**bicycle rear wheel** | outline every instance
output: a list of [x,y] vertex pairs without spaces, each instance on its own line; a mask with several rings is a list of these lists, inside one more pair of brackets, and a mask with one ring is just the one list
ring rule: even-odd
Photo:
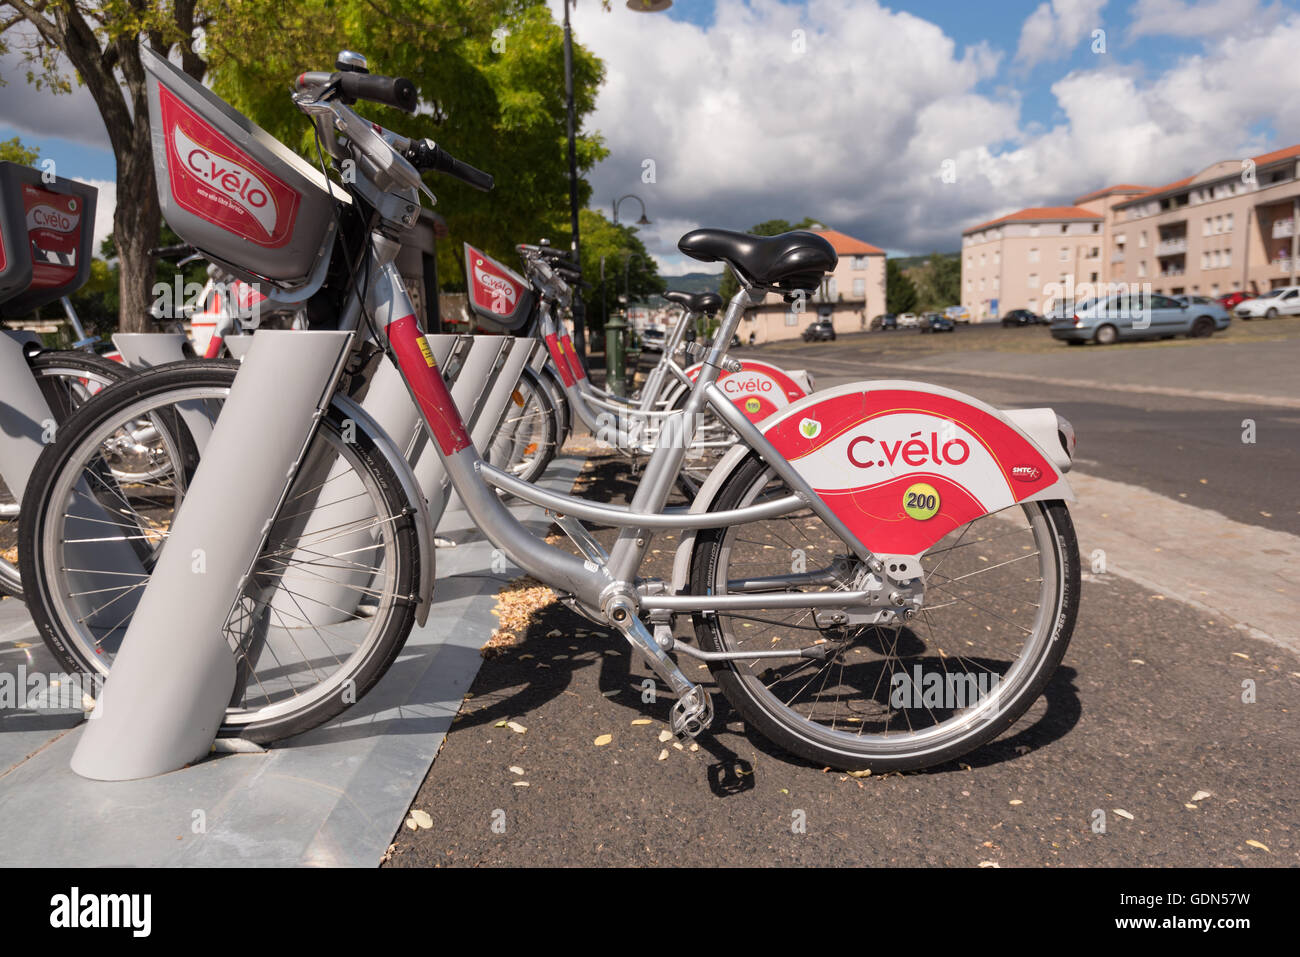
[[[696,613],[693,624],[701,649],[718,652],[790,650],[790,656],[716,662],[709,665],[723,693],[748,723],[778,745],[810,761],[842,769],[909,770],[941,764],[988,742],[1011,726],[1043,691],[1066,650],[1076,618],[1080,579],[1077,540],[1064,502],[1032,502],[983,517],[953,531],[921,556],[925,588],[922,608],[914,618],[882,624],[842,624],[808,606],[780,606],[730,613]],[[866,587],[870,574],[845,543],[809,508],[784,516],[701,532],[692,559],[692,591],[696,594],[822,592]],[[790,494],[784,482],[755,454],[738,466],[711,506],[713,510],[735,508]],[[811,573],[811,578],[791,583],[792,572]]]
[[532,482],[542,474],[556,454],[557,414],[536,371],[525,367],[513,392],[502,422],[493,438],[488,451],[488,460],[494,465],[513,474],[524,481]]
[[[334,717],[367,692],[391,665],[414,623],[420,564],[413,515],[397,478],[369,436],[332,408],[321,422],[239,595],[233,595],[225,631],[237,663],[238,682],[220,733],[265,742],[303,732]],[[30,584],[29,609],[45,642],[69,671],[107,676],[202,455],[205,427],[217,419],[239,364],[219,359],[163,365],[107,391],[68,420],[57,443],[43,453],[32,476],[43,492],[24,511],[20,528],[22,570]],[[120,479],[121,433],[146,420],[157,434],[149,452],[163,474],[150,482]]]

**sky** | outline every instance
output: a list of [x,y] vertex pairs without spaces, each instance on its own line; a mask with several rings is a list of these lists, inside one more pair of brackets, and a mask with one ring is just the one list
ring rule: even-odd
[[[745,229],[763,220],[812,218],[896,254],[957,249],[962,228],[1026,206],[1067,204],[1080,195],[1119,182],[1161,185],[1221,161],[1300,143],[1300,4],[1297,0],[979,0],[882,3],[874,0],[677,0],[664,14],[635,13],[616,0],[605,13],[598,0],[577,0],[572,15],[576,39],[604,60],[607,78],[585,127],[601,133],[611,155],[590,173],[593,206],[609,213],[613,199],[632,192],[643,201],[652,224],[639,231],[665,275],[718,269],[692,262],[675,250],[678,237],[698,225]],[[12,56],[0,59],[0,140],[17,135],[59,160],[59,173],[101,185],[101,215],[112,207],[113,160],[97,112],[84,91],[57,99],[28,87]],[[620,205],[620,217],[633,222],[641,208],[632,199]],[[563,0],[549,0],[558,21]]]

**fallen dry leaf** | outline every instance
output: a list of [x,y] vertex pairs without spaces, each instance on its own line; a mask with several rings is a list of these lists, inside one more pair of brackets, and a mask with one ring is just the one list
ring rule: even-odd
[[527,731],[526,727],[519,723],[514,721],[508,721],[505,726],[514,732],[519,734],[523,734]]
[[497,603],[492,612],[499,620],[499,624],[481,650],[482,657],[489,659],[503,653],[504,649],[520,644],[530,625],[536,621],[540,611],[554,602],[557,598],[552,590],[529,576],[523,576],[505,585],[498,594]]
[[1270,849],[1263,843],[1253,840],[1247,840],[1245,843],[1250,846],[1260,849],[1266,852],[1271,853]]
[[666,749],[662,749],[658,757],[658,761],[663,761],[667,759],[669,755],[669,751],[665,748]]
[[1212,792],[1202,790],[1198,790],[1192,797],[1190,800],[1193,802],[1198,802],[1203,800],[1212,796]]
[[646,719],[636,719],[631,721],[631,725],[636,726],[644,725],[648,725],[652,723],[652,719]]
[[1134,815],[1123,809],[1114,809],[1115,814],[1128,820],[1134,820]]
[[665,743],[673,739],[674,736],[672,732],[667,730],[662,730],[658,737],[659,743]]
[[417,826],[423,829],[427,829],[431,828],[433,823],[429,814],[425,811],[416,809],[410,812],[410,816]]
[[612,741],[612,734],[603,734],[595,738],[594,745],[598,747],[604,746],[610,744]]

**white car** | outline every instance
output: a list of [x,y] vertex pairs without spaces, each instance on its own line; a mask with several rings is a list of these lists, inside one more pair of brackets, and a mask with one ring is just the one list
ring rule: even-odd
[[1273,318],[1282,315],[1300,315],[1300,286],[1288,286],[1273,290],[1256,298],[1243,301],[1235,308],[1234,315],[1240,319]]
[[919,321],[917,315],[912,313],[904,313],[897,316],[897,324],[899,328],[913,328],[917,326]]

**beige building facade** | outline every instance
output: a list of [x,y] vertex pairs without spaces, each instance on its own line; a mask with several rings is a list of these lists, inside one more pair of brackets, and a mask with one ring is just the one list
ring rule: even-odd
[[742,342],[748,343],[752,337],[755,344],[799,337],[810,324],[820,318],[830,318],[838,334],[868,330],[871,317],[886,312],[885,250],[832,229],[810,229],[829,241],[838,255],[837,268],[823,280],[821,288],[804,302],[802,312],[776,295],[769,295],[762,305],[747,311],[738,331]]
[[1193,176],[1154,188],[1129,184],[1116,185],[1078,198],[1071,207],[1031,207],[962,231],[962,303],[976,320],[991,320],[1019,307],[1042,313],[1052,305],[1052,293],[1086,284],[1149,283],[1153,293],[1216,296],[1239,290],[1256,293],[1297,282],[1297,223],[1300,219],[1300,149],[1298,145],[1247,159],[1219,161]]

